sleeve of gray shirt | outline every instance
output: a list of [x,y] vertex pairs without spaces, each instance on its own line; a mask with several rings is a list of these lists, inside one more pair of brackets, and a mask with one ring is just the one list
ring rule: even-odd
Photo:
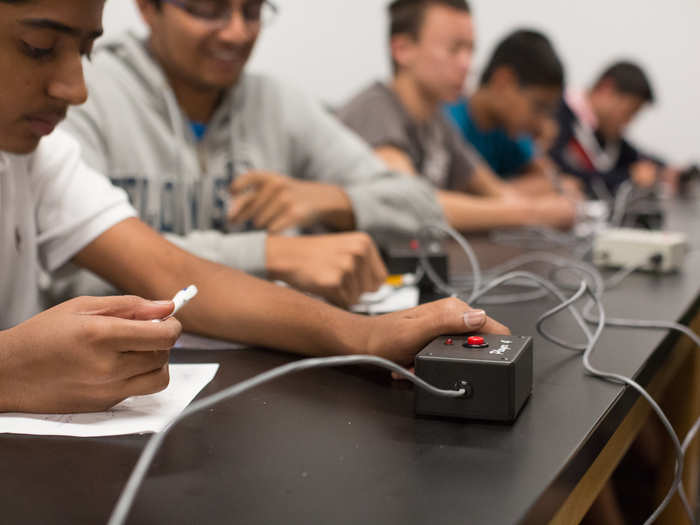
[[[239,233],[226,233],[214,230],[191,231],[188,235],[165,234],[167,239],[181,248],[197,256],[262,277],[266,277],[266,248],[267,234],[263,232]],[[109,143],[112,137],[123,137],[114,140],[129,140],[134,135],[115,133],[107,133],[101,127],[100,122],[110,122],[118,116],[110,114],[110,107],[115,107],[114,103],[101,104],[101,90],[92,90],[90,98],[86,104],[71,109],[62,127],[81,143],[86,163],[109,177],[111,162]]]
[[373,149],[385,146],[391,146],[403,151],[411,157],[414,163],[418,164],[415,154],[415,148],[408,134],[408,125],[407,118],[389,90],[383,84],[377,83],[358,95],[339,111],[338,116],[343,123],[361,137]]
[[346,127],[319,103],[289,88],[280,88],[286,100],[282,101],[286,110],[286,129],[291,130],[293,143],[291,149],[295,176],[343,186],[352,203],[357,228],[371,234],[381,241],[392,236],[415,236],[426,223],[444,222],[444,215],[431,185],[417,177],[389,170],[362,139]]
[[[340,118],[348,127],[356,132],[373,148],[391,146],[399,149],[409,156],[416,166],[420,165],[422,155],[419,147],[409,134],[412,122],[396,97],[388,87],[380,83],[376,83],[355,97],[339,113]],[[466,190],[468,178],[473,174],[480,160],[478,153],[459,136],[458,132],[441,114],[436,117],[446,142],[445,147],[450,157],[447,188]]]
[[171,242],[181,248],[201,258],[241,270],[247,273],[266,278],[266,248],[267,232],[259,231],[240,233],[224,233],[214,230],[199,230],[184,236],[167,233],[165,237]]

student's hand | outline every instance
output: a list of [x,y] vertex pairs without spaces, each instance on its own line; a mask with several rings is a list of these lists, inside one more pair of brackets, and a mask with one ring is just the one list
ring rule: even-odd
[[243,223],[251,219],[258,229],[265,229],[271,233],[278,233],[293,227],[307,227],[318,223],[343,229],[352,229],[354,225],[354,216],[350,200],[342,188],[331,185],[294,179],[283,175],[265,172],[250,172],[236,179],[230,187],[233,198],[229,211],[229,219],[234,223]]
[[570,229],[575,223],[577,212],[577,201],[566,196],[555,195],[547,195],[532,199],[533,207],[533,213],[531,217],[531,225],[547,226],[563,230]]
[[416,354],[435,338],[442,335],[455,335],[467,333],[501,334],[506,335],[510,334],[509,329],[487,316],[483,310],[474,310],[461,300],[451,298],[427,304],[405,311],[367,319],[370,326],[364,349],[359,349],[357,353],[366,353],[388,359],[405,366],[412,365]]
[[267,270],[270,278],[284,281],[300,290],[316,294],[340,306],[347,307],[357,303],[359,296],[364,293],[376,291],[386,280],[387,272],[376,247],[371,238],[367,234],[355,232],[329,235],[292,237],[268,237],[266,249]]
[[577,202],[585,200],[584,186],[580,178],[571,175],[562,174],[560,181],[562,192],[564,196]]
[[651,188],[657,181],[657,176],[659,172],[657,164],[647,160],[641,160],[632,165],[630,169],[630,174],[631,178],[636,185],[642,188]]
[[102,411],[131,396],[155,393],[165,388],[169,381],[168,365],[169,349],[173,346],[181,331],[181,324],[175,318],[156,324],[150,320],[164,318],[173,311],[173,302],[158,303],[131,296],[92,298],[85,297],[72,300],[46,311],[11,329],[0,333],[0,411],[10,411],[44,413],[65,413]]
[[663,168],[661,175],[661,180],[666,186],[670,191],[671,195],[674,195],[678,193],[680,180],[681,176],[682,170],[678,168],[668,166]]

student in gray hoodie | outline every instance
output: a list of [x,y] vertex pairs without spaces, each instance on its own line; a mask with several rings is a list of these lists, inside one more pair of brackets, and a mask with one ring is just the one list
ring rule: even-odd
[[[410,366],[417,351],[439,334],[468,332],[509,333],[503,326],[456,299],[448,299],[390,315],[374,317],[354,315],[303,295],[196,257],[172,245],[137,218],[125,195],[82,161],[80,145],[61,131],[52,131],[71,105],[83,103],[88,95],[82,73],[82,56],[90,53],[94,40],[101,34],[104,0],[0,0],[0,180],[0,412],[33,412],[66,413],[104,410],[125,398],[159,391],[167,387],[169,351],[183,327],[188,331],[257,346],[311,355],[370,354]],[[61,270],[70,261],[102,276],[123,290],[150,298],[169,297],[182,286],[195,282],[200,295],[174,318],[153,324],[172,312],[174,302],[156,303],[135,297],[78,298],[40,313],[37,265],[47,270]]]
[[151,32],[144,41],[129,33],[96,51],[85,72],[90,98],[86,105],[72,109],[64,127],[81,141],[86,161],[128,192],[141,218],[181,247],[200,256],[261,276],[283,280],[301,289],[314,292],[344,306],[355,301],[360,292],[374,290],[385,276],[385,269],[369,236],[357,233],[292,237],[279,235],[290,228],[322,226],[333,231],[361,230],[379,238],[414,235],[426,223],[444,220],[433,189],[425,181],[388,170],[357,137],[336,121],[320,104],[272,78],[243,73],[262,27],[265,11],[274,9],[270,3],[258,0],[240,2],[139,0],[138,4]]

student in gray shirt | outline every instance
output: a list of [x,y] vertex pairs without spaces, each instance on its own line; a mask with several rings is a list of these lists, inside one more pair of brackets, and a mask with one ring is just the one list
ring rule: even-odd
[[332,232],[358,230],[377,238],[414,235],[425,223],[445,220],[434,191],[428,183],[387,168],[356,135],[345,128],[316,101],[273,78],[245,73],[245,66],[260,33],[264,15],[274,8],[264,0],[246,0],[233,15],[230,2],[206,0],[194,2],[139,0],[139,7],[151,31],[146,40],[127,34],[96,50],[85,72],[90,94],[89,102],[70,111],[65,128],[81,142],[87,162],[128,192],[141,218],[184,249],[208,259],[264,277],[281,280],[342,305],[352,304],[362,292],[375,290],[387,275],[373,242],[365,233],[347,233],[293,237],[280,234],[291,228],[321,227]]
[[405,153],[419,172],[426,177],[438,188],[459,188],[466,191],[469,186],[470,179],[477,169],[481,160],[478,153],[469,145],[462,140],[457,131],[447,120],[441,112],[434,113],[430,118],[420,121],[411,116],[395,92],[390,86],[377,82],[354,98],[340,113],[341,118],[349,127],[357,132],[374,148],[393,147]]
[[468,145],[459,143],[461,139],[448,123],[442,113],[443,104],[457,99],[462,92],[471,63],[473,48],[473,22],[468,3],[464,0],[395,0],[389,7],[392,58],[395,75],[389,84],[374,84],[352,99],[339,113],[341,120],[350,128],[362,136],[382,159],[390,166],[429,178],[439,190],[438,198],[449,221],[457,229],[468,231],[525,225],[544,225],[562,228],[570,227],[575,217],[575,203],[565,196],[550,194],[533,198],[520,194],[518,190],[500,180]]
[[[167,387],[169,351],[183,327],[190,332],[256,346],[318,356],[353,354],[382,356],[408,367],[424,344],[443,333],[509,333],[506,328],[480,312],[453,298],[385,316],[370,317],[354,315],[307,296],[199,258],[172,245],[137,218],[125,195],[82,161],[79,143],[61,131],[51,133],[71,105],[84,103],[88,93],[82,76],[82,60],[102,31],[103,0],[0,0],[0,145],[0,324],[0,412],[34,412],[65,413],[103,410],[128,397],[156,392]],[[39,312],[37,266],[50,270],[62,268],[70,261],[91,270],[126,291],[150,298],[167,298],[191,282],[199,287],[199,296],[173,318],[153,323],[171,314],[174,302],[158,303],[135,297],[82,297]]]

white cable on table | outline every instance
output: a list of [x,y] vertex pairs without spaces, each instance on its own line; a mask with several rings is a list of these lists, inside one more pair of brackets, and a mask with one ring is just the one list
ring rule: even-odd
[[[673,482],[667,494],[661,503],[646,521],[645,525],[652,525],[668,505],[675,492],[678,491],[681,499],[687,501],[682,488],[682,478],[685,455],[675,430],[661,408],[647,391],[635,381],[622,375],[602,371],[591,365],[590,356],[606,324],[605,312],[599,296],[587,288],[589,296],[595,304],[598,311],[598,322],[595,334],[583,356],[583,363],[586,370],[591,374],[601,378],[623,383],[635,389],[640,395],[644,397],[662,422],[671,438],[676,454],[676,470]],[[693,513],[688,505],[683,505],[690,521],[694,521]]]
[[[541,316],[536,323],[536,329],[544,338],[564,348],[583,352],[583,364],[588,373],[602,379],[630,386],[643,396],[661,420],[673,442],[677,457],[676,475],[667,495],[645,524],[653,523],[667,506],[674,493],[678,491],[689,519],[694,519],[682,486],[682,476],[685,452],[700,429],[700,417],[681,444],[673,428],[660,407],[643,387],[630,378],[596,369],[590,362],[590,356],[606,325],[640,328],[671,329],[682,331],[700,346],[700,338],[688,328],[676,323],[619,319],[607,319],[600,299],[607,285],[597,269],[583,262],[549,254],[527,254],[506,263],[491,272],[512,269],[536,262],[548,262],[562,269],[576,270],[591,278],[593,287],[584,279],[575,293],[568,299],[558,286],[545,278],[529,272],[511,271],[494,279],[482,287],[482,275],[478,260],[468,241],[452,228],[436,225],[425,229],[441,230],[452,236],[468,256],[474,273],[469,302],[477,301],[493,290],[508,283],[530,281],[543,289],[539,297],[550,293],[561,302]],[[223,400],[232,398],[252,388],[287,374],[313,368],[366,364],[376,365],[395,372],[434,395],[457,397],[464,395],[464,390],[444,390],[434,387],[392,362],[373,356],[347,356],[302,360],[279,367],[242,382],[192,404],[160,432],[150,439],[130,477],[109,521],[109,525],[122,525],[125,520],[151,463],[167,434],[178,422],[194,413],[207,408]],[[569,310],[586,337],[587,344],[571,343],[547,333],[542,326],[545,321],[565,309]],[[421,264],[427,275],[439,289],[448,295],[459,296],[458,292],[441,280],[430,264],[424,250],[420,249]],[[606,283],[610,286],[620,284],[633,270],[625,269]],[[587,293],[592,300],[585,306],[583,316],[574,304]],[[589,312],[593,305],[598,311],[598,318],[594,319]],[[592,334],[585,321],[596,325],[596,330]]]
[[[536,329],[538,333],[555,344],[570,349],[580,350],[580,346],[571,344],[552,336],[545,332],[542,326],[547,319],[566,309],[570,310],[586,335],[588,341],[585,347],[583,358],[584,367],[588,373],[599,378],[612,381],[630,386],[643,396],[662,422],[672,440],[676,454],[676,470],[674,479],[665,497],[661,503],[646,521],[645,525],[651,525],[666,508],[674,494],[678,492],[688,516],[693,521],[693,515],[682,487],[682,476],[686,450],[697,432],[700,425],[700,417],[688,434],[682,448],[677,435],[670,422],[659,405],[643,387],[633,380],[619,374],[604,372],[594,367],[590,361],[590,356],[598,341],[606,324],[605,313],[598,295],[592,291],[586,282],[582,281],[577,292],[570,299],[565,299],[562,293],[556,289],[555,285],[536,275],[525,272],[512,272],[489,284],[483,293],[505,283],[509,280],[520,278],[530,278],[536,281],[560,299],[561,303],[541,316],[536,323]],[[589,295],[599,311],[599,316],[595,333],[591,334],[577,309],[573,305],[586,294]]]
[[465,394],[465,390],[445,390],[437,388],[409,372],[405,368],[385,359],[373,356],[343,356],[337,357],[304,359],[275,368],[234,385],[217,393],[193,403],[178,416],[169,423],[161,432],[156,433],[151,437],[143,451],[117,503],[107,525],[123,525],[132,506],[137,493],[153,460],[169,431],[181,421],[194,413],[204,410],[224,400],[230,399],[262,384],[288,374],[310,369],[354,365],[372,365],[387,369],[400,375],[419,387],[434,395],[446,397],[460,397]]
[[[447,295],[454,296],[458,294],[446,283],[440,278],[430,263],[425,248],[426,238],[431,238],[431,231],[438,231],[447,234],[453,238],[463,250],[467,256],[471,265],[474,284],[473,293],[475,293],[480,289],[482,281],[482,274],[480,265],[477,257],[471,246],[462,235],[461,235],[453,228],[444,224],[436,223],[425,226],[422,230],[420,234],[422,238],[418,252],[421,264],[427,276],[439,290]],[[468,302],[474,302],[471,298]]]
[[[600,371],[591,365],[590,356],[606,325],[633,328],[667,329],[680,331],[700,346],[700,337],[687,327],[678,323],[671,322],[622,319],[607,319],[602,304],[602,296],[607,287],[619,286],[638,266],[623,269],[606,282],[595,267],[585,263],[550,254],[540,254],[534,253],[516,258],[500,266],[495,270],[511,269],[535,262],[548,262],[562,269],[575,270],[591,278],[593,282],[593,288],[583,279],[577,292],[570,298],[566,300],[556,285],[537,275],[526,272],[510,272],[490,282],[481,290],[474,288],[470,297],[476,301],[489,291],[515,279],[532,279],[545,289],[559,298],[561,303],[540,317],[536,325],[537,331],[545,338],[562,347],[575,350],[582,350],[581,345],[573,344],[552,336],[543,330],[542,325],[546,319],[565,309],[569,309],[586,336],[588,341],[583,354],[583,364],[587,372],[599,378],[625,384],[635,389],[650,405],[662,422],[672,440],[676,454],[676,471],[674,480],[666,496],[645,524],[652,524],[668,505],[674,493],[678,492],[689,520],[694,523],[693,513],[683,489],[682,476],[686,450],[699,431],[700,417],[688,433],[682,446],[675,431],[660,407],[646,390],[632,379],[621,375]],[[584,308],[583,315],[574,307],[574,303],[583,297],[584,293],[588,294],[591,300]],[[595,333],[591,334],[582,319],[597,326]],[[594,305],[599,313],[597,320],[589,312]],[[455,232],[452,236],[462,237],[460,244],[470,245],[459,233]]]

